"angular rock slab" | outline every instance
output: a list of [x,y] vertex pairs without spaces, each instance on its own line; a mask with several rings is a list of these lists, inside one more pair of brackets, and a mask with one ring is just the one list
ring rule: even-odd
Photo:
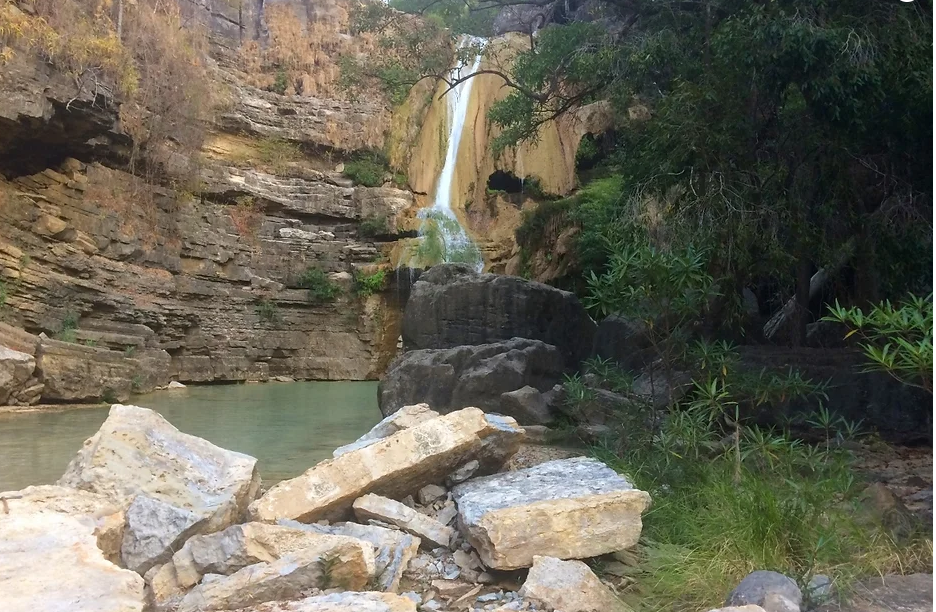
[[399,590],[400,580],[410,561],[416,556],[421,539],[403,532],[374,525],[364,525],[348,522],[326,525],[312,524],[308,525],[288,520],[280,520],[280,525],[301,529],[317,533],[348,536],[369,542],[375,546],[375,577],[373,586],[381,591],[395,592]]
[[[222,529],[238,521],[259,490],[260,482],[253,457],[220,448],[201,438],[182,433],[156,412],[145,408],[117,404],[112,406],[108,418],[72,460],[57,484],[104,495],[118,503],[130,502],[141,496],[155,501],[138,501],[138,522],[132,522],[125,531],[123,550],[132,552],[128,560],[142,573],[154,564],[167,560],[173,546],[182,538],[197,532],[208,533]],[[167,545],[162,551],[157,551],[152,538]],[[180,518],[169,522],[158,520],[162,515]]]
[[485,565],[494,569],[507,570],[529,567],[538,555],[567,559],[587,558],[628,548],[636,544],[642,528],[641,515],[650,505],[650,494],[636,489],[624,478],[597,460],[579,457],[546,462],[530,468],[472,480],[457,486],[452,491],[459,510],[458,527],[476,549]]
[[416,612],[416,605],[411,599],[397,595],[387,593],[367,592],[345,592],[311,597],[300,600],[281,602],[272,602],[238,610],[233,612]]
[[5,612],[143,612],[145,604],[143,579],[134,572],[122,569],[105,559],[97,545],[92,521],[53,512],[0,513],[0,607]]
[[120,563],[120,552],[125,522],[124,508],[105,496],[71,488],[52,485],[29,486],[19,491],[11,491],[0,493],[0,497],[5,501],[6,513],[10,515],[19,515],[33,513],[57,513],[88,522],[93,526],[92,531],[105,558],[114,563]]
[[203,612],[244,608],[271,601],[297,599],[303,592],[313,588],[339,588],[351,590],[361,590],[372,580],[375,572],[374,546],[360,540],[340,536],[318,535],[314,544],[270,562],[250,565],[228,576],[207,575],[201,583],[183,597],[176,612]]
[[442,481],[450,472],[472,460],[478,460],[484,472],[489,473],[497,469],[516,452],[523,437],[523,430],[511,419],[485,414],[477,408],[467,408],[420,424],[382,439],[370,445],[318,464],[296,478],[280,482],[248,507],[251,520],[274,522],[279,519],[291,519],[303,522],[314,522],[321,519],[339,520],[348,515],[355,500],[368,493],[398,497],[414,494],[426,484]]
[[404,531],[420,538],[429,544],[431,548],[440,547],[448,547],[455,532],[449,527],[399,502],[373,494],[368,494],[356,500],[353,505],[355,515],[359,521],[365,522],[371,519],[375,519],[398,527]]
[[401,407],[398,411],[383,419],[366,434],[354,442],[337,448],[333,452],[333,457],[337,457],[351,451],[366,447],[381,439],[388,437],[399,431],[410,428],[424,422],[438,417],[440,413],[433,411],[426,402],[414,405]]
[[535,556],[527,578],[519,592],[522,596],[545,604],[550,609],[561,610],[565,612],[627,612],[630,608],[619,600],[598,578],[585,563],[578,561],[565,561],[551,557]]

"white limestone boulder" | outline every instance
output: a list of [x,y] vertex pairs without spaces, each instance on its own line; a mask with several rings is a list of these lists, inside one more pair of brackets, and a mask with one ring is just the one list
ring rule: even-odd
[[399,502],[373,494],[368,494],[356,500],[353,505],[355,515],[360,522],[366,522],[373,519],[398,527],[402,530],[423,540],[430,548],[441,547],[448,547],[455,532],[453,529]]
[[406,406],[382,420],[367,433],[354,442],[337,448],[333,452],[333,457],[337,457],[353,450],[360,449],[403,430],[440,416],[437,412],[433,411],[426,402],[414,405]]
[[87,440],[57,484],[103,495],[118,504],[129,504],[128,523],[123,535],[122,550],[125,564],[142,574],[155,565],[165,562],[172,553],[188,536],[221,530],[241,519],[248,504],[256,497],[260,484],[254,457],[220,448],[203,439],[180,432],[156,412],[145,408],[115,404],[97,433]]
[[23,515],[33,513],[51,513],[64,515],[79,519],[92,525],[92,532],[96,539],[97,545],[109,561],[119,564],[125,521],[125,512],[123,507],[106,496],[62,486],[47,485],[28,487],[19,491],[9,491],[0,493],[0,514],[15,515]]
[[362,448],[356,449],[314,466],[299,477],[278,483],[249,506],[250,520],[274,522],[280,519],[290,519],[302,522],[314,522],[321,519],[340,520],[349,515],[354,501],[368,492],[398,499],[416,493],[425,485],[443,481],[447,475],[466,463],[475,460],[479,462],[479,473],[490,473],[500,468],[506,460],[516,452],[523,437],[523,431],[513,419],[486,414],[478,408],[466,408],[402,430]]
[[345,590],[362,590],[372,579],[375,572],[374,546],[360,540],[341,536],[317,535],[313,544],[270,562],[252,564],[228,576],[206,575],[198,585],[183,597],[176,612],[204,612],[244,608],[270,601],[298,599],[308,590],[338,588]]
[[415,602],[409,598],[388,593],[368,592],[344,592],[310,597],[301,600],[274,602],[266,603],[238,610],[233,612],[416,612],[417,608]]
[[145,607],[144,582],[138,574],[118,567],[106,559],[97,545],[94,522],[88,517],[72,517],[58,512],[0,512],[0,608],[5,612],[142,612]]
[[487,567],[503,570],[531,567],[535,554],[563,559],[587,558],[629,548],[636,544],[642,528],[642,514],[650,505],[650,494],[636,489],[624,478],[597,460],[579,457],[546,462],[530,468],[470,480],[455,487],[452,492],[458,507],[458,527],[477,551]]
[[585,563],[578,561],[565,561],[551,557],[535,556],[527,578],[519,592],[521,596],[538,602],[552,609],[564,612],[628,612],[629,608],[614,595],[598,578]]

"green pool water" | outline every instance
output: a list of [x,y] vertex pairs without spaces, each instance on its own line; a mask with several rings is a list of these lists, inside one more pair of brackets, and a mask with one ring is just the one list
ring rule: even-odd
[[[181,431],[204,438],[222,447],[257,457],[262,480],[267,484],[298,475],[317,462],[330,457],[335,447],[354,441],[380,420],[375,382],[297,382],[282,383],[194,386],[135,397],[129,402],[156,410]],[[29,485],[54,483],[86,439],[95,433],[107,416],[109,406],[98,408],[0,415],[0,491],[20,489]]]

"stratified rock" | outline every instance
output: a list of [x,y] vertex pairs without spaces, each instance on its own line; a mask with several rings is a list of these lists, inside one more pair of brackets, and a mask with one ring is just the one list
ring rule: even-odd
[[371,519],[375,519],[398,527],[404,531],[420,538],[433,547],[448,547],[454,534],[454,530],[423,514],[396,501],[373,494],[369,494],[357,499],[353,505],[354,513],[359,521],[365,522]]
[[414,404],[416,405],[405,406],[382,420],[369,431],[354,442],[337,448],[333,452],[333,456],[337,457],[350,451],[362,448],[402,430],[406,429],[440,416],[437,412],[433,411],[427,403]]
[[529,468],[468,481],[455,487],[452,491],[459,510],[458,527],[474,547],[487,567],[504,570],[530,567],[535,555],[546,555],[564,559],[591,557],[631,547],[637,542],[642,527],[641,514],[650,505],[650,497],[646,492],[635,489],[627,480],[597,460],[585,458],[572,458],[546,462]]
[[280,482],[248,507],[251,520],[271,522],[284,518],[308,523],[323,519],[338,520],[349,514],[354,500],[368,493],[401,497],[414,493],[427,484],[442,481],[451,471],[472,460],[478,460],[483,471],[495,471],[519,448],[523,430],[512,420],[485,414],[477,408],[469,408],[427,421],[396,433],[375,443],[316,465],[297,478]]
[[398,592],[400,580],[411,559],[417,555],[420,539],[404,532],[373,525],[360,525],[356,523],[346,522],[329,525],[303,524],[294,521],[282,520],[280,524],[313,532],[352,537],[369,542],[375,546],[375,577],[373,586],[381,591]]
[[177,612],[202,612],[243,608],[270,601],[296,599],[306,590],[314,588],[340,588],[350,590],[360,590],[372,580],[375,569],[373,546],[360,540],[339,536],[319,535],[312,545],[268,563],[259,563],[248,566],[228,576],[209,576],[183,597]]
[[43,389],[42,396],[44,400],[73,402],[96,401],[108,395],[124,402],[130,395],[134,378],[137,374],[139,365],[135,359],[129,359],[122,353],[101,348],[54,340],[41,335],[36,355],[36,367],[42,374]]
[[416,605],[414,601],[406,597],[387,593],[365,592],[343,592],[316,596],[294,601],[282,602],[271,602],[231,612],[416,612]]
[[33,375],[36,364],[33,356],[0,345],[0,405],[28,405],[39,400],[39,394],[34,391],[26,391],[36,385],[37,381]]
[[[198,533],[208,533],[222,529],[239,520],[249,502],[256,496],[260,484],[255,458],[220,448],[200,438],[180,432],[157,413],[149,409],[116,404],[112,407],[108,417],[97,433],[86,441],[76,457],[72,460],[58,484],[101,494],[119,503],[132,502],[130,520],[123,536],[123,552],[142,573],[154,564],[166,560],[176,544],[182,545],[180,539]],[[156,550],[165,543],[165,550]]]
[[55,512],[32,512],[4,514],[0,511],[0,607],[5,612],[141,612],[145,605],[143,579],[134,572],[122,569],[106,560],[96,543],[93,522],[84,518],[74,518]]
[[120,563],[120,550],[123,537],[125,518],[124,508],[106,496],[71,488],[52,485],[29,486],[19,491],[11,491],[0,493],[0,499],[4,500],[0,509],[0,515],[4,514],[3,507],[8,515],[21,515],[33,513],[55,513],[72,517],[92,525],[91,532],[96,536],[97,544],[105,558],[114,563]]
[[526,387],[547,391],[563,378],[564,366],[562,356],[557,348],[537,340],[514,338],[505,341],[444,349],[415,350],[404,353],[392,362],[380,384],[378,392],[379,405],[383,414],[391,414],[402,406],[425,400],[439,412],[444,413],[470,406],[529,420],[530,415],[524,410],[515,410],[514,403],[502,401],[502,394]]
[[725,602],[725,606],[740,606],[752,604],[763,607],[767,612],[798,612],[802,603],[802,591],[792,579],[777,572],[760,570],[753,572],[744,578],[738,586],[730,593]]
[[460,264],[444,264],[430,268],[414,286],[405,310],[402,331],[404,345],[407,350],[448,348],[502,341],[517,337],[540,340],[559,349],[568,367],[575,367],[589,355],[596,326],[574,294],[543,284],[516,277],[478,273],[468,266]]
[[626,612],[630,609],[620,601],[597,577],[586,564],[579,561],[564,561],[553,557],[535,556],[527,578],[519,592],[522,596],[539,602],[553,609],[569,612]]

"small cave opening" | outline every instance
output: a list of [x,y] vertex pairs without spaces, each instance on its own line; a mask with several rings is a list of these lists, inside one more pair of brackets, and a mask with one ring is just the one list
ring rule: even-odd
[[588,133],[581,138],[575,157],[576,170],[580,172],[592,170],[597,167],[606,160],[614,148],[616,140],[616,133],[612,130],[596,134]]
[[513,194],[522,192],[523,188],[523,181],[511,173],[499,170],[495,170],[489,177],[487,181],[487,187],[488,191],[499,191]]

